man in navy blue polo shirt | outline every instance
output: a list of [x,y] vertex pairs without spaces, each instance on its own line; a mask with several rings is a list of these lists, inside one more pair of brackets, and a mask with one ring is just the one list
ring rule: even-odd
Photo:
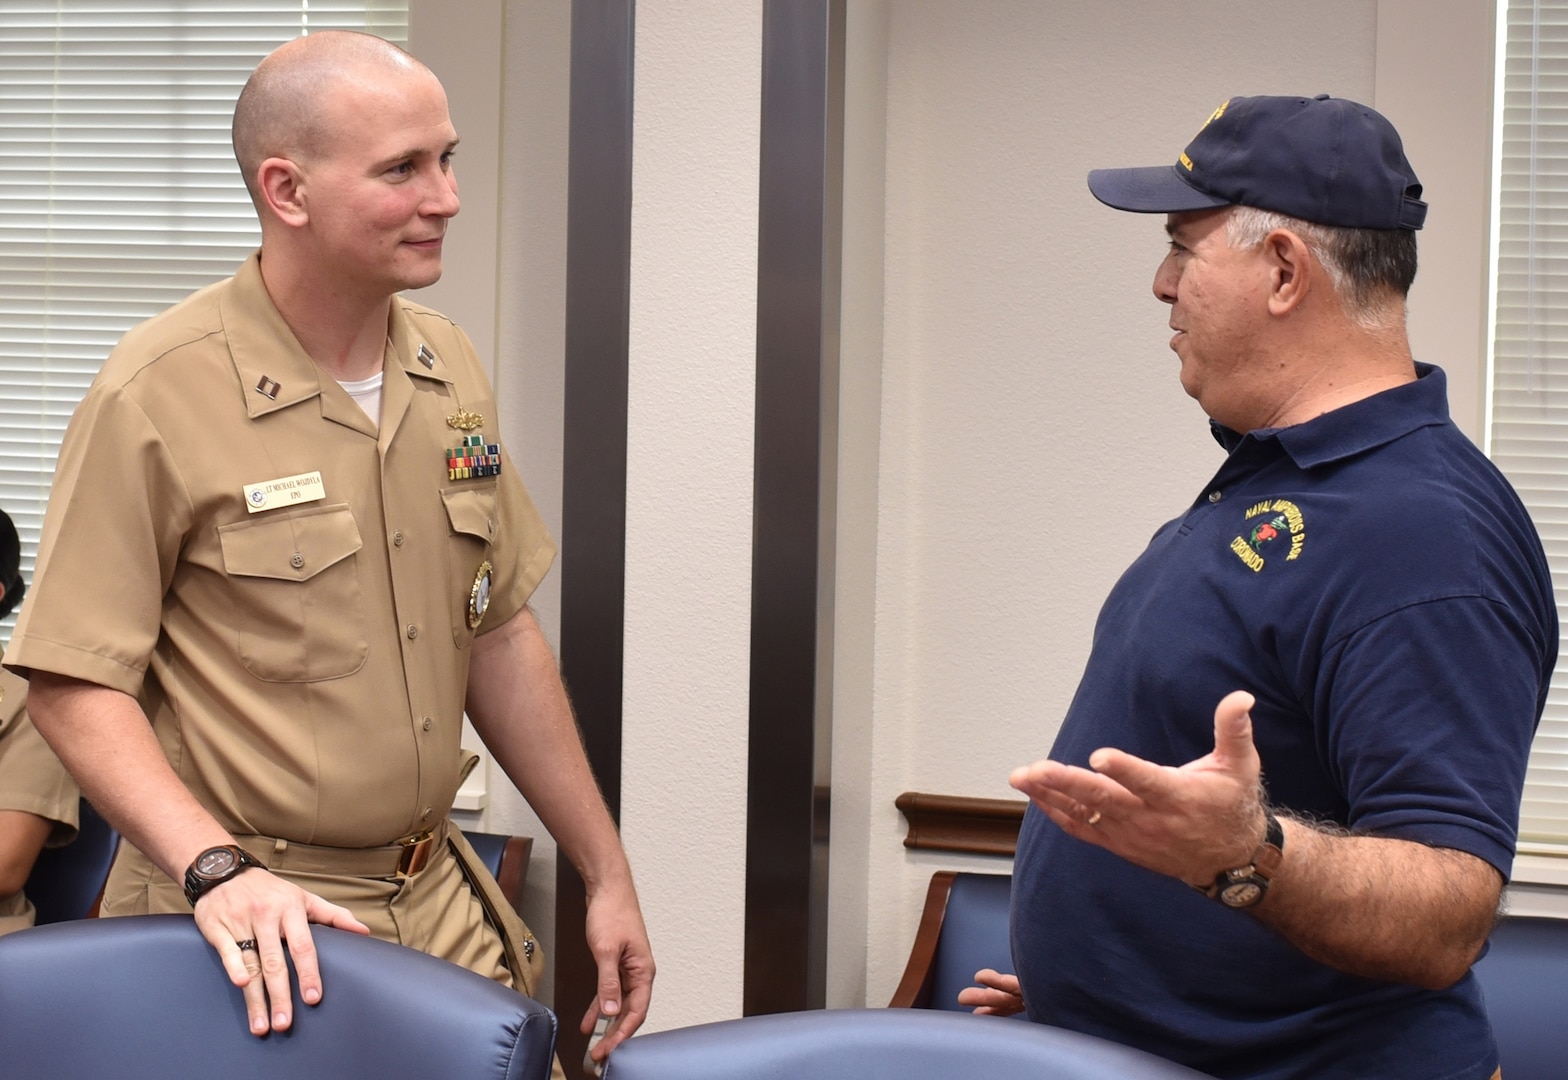
[[[1154,294],[1169,307],[1182,387],[1201,404],[1228,456],[1183,515],[1163,527],[1110,593],[1095,628],[1091,657],[1049,759],[1015,770],[1010,782],[1032,799],[1015,860],[1012,929],[1018,988],[1031,1018],[1132,1044],[1220,1077],[1488,1080],[1499,1061],[1470,965],[1485,944],[1511,864],[1526,760],[1559,644],[1549,572],[1533,524],[1507,481],[1449,420],[1443,371],[1412,361],[1404,322],[1426,203],[1393,126],[1367,106],[1327,98],[1233,98],[1216,110],[1173,167],[1092,171],[1090,190],[1112,208],[1165,215],[1171,248],[1155,274]],[[1014,983],[993,973],[965,999],[1001,1006]]]

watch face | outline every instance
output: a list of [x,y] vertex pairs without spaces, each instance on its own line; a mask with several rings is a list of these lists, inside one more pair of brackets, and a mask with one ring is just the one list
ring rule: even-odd
[[1261,896],[1262,890],[1256,883],[1249,881],[1228,885],[1222,890],[1220,896],[1222,900],[1226,905],[1234,907],[1244,907],[1255,903]]
[[204,877],[212,877],[220,875],[230,870],[236,863],[236,856],[232,851],[226,848],[215,848],[204,852],[199,856],[195,864],[195,869],[198,874]]

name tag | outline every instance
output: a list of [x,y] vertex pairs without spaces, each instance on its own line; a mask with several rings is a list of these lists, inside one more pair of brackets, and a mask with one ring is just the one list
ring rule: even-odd
[[326,496],[320,471],[308,473],[246,485],[243,493],[248,512],[252,513],[320,500]]

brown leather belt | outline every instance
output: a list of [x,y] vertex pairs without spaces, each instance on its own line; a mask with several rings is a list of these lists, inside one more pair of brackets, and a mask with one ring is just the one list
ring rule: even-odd
[[434,829],[404,838],[391,844],[367,848],[351,848],[304,844],[278,838],[255,835],[236,835],[235,841],[265,866],[274,870],[390,879],[410,877],[419,873],[447,838],[447,822],[444,818]]

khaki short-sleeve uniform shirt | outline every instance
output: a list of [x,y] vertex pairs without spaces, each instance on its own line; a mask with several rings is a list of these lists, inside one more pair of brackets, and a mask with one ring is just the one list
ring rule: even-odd
[[[58,847],[74,839],[78,828],[79,792],[76,784],[32,725],[25,711],[27,684],[9,671],[0,670],[0,809],[27,812],[54,823],[45,845]],[[7,898],[0,898],[0,935],[34,924],[34,910],[23,892]]]
[[106,685],[138,697],[175,772],[231,832],[347,848],[381,846],[432,827],[447,815],[460,780],[460,736],[472,641],[518,613],[554,558],[554,545],[499,440],[494,394],[465,334],[441,315],[397,297],[389,320],[380,427],[302,351],[265,291],[255,255],[235,274],[132,330],[113,351],[72,420],[62,448],[35,577],[6,661]]

